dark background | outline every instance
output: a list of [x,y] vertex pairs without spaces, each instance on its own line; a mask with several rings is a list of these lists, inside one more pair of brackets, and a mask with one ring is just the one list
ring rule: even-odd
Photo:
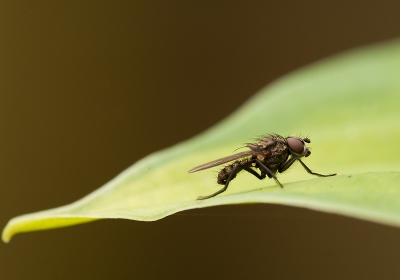
[[[0,1],[0,180],[1,226],[17,215],[63,205],[74,201],[99,187],[136,161],[148,154],[196,135],[232,112],[264,85],[289,72],[323,58],[351,48],[394,38],[400,35],[400,1],[295,1]],[[124,220],[105,220],[68,228],[17,235],[8,245],[0,244],[0,279],[289,279],[399,279],[400,229],[302,209],[271,205],[241,205],[192,210],[149,223]]]

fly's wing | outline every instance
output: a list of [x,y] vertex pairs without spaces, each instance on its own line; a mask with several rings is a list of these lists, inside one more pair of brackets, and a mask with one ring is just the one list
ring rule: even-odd
[[255,153],[255,152],[251,150],[249,151],[245,151],[240,153],[234,154],[230,156],[215,160],[196,167],[188,171],[191,173],[214,167],[225,163],[230,162],[237,159],[252,155],[256,154]]

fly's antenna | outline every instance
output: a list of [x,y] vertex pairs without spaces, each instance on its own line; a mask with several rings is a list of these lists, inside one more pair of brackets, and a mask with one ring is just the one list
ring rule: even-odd
[[307,133],[306,137],[304,138],[303,139],[304,142],[309,143],[311,142],[310,137],[310,133]]

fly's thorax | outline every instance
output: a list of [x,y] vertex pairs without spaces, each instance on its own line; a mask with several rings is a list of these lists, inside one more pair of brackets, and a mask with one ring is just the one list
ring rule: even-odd
[[251,150],[258,152],[266,152],[275,147],[277,143],[280,143],[285,144],[285,139],[282,137],[278,135],[272,135],[265,137],[260,140],[256,143],[251,143],[247,145]]
[[286,140],[286,139],[281,136],[277,135],[271,135],[262,139],[256,143],[251,143],[246,146],[250,148],[250,149],[257,153],[261,154],[265,154],[266,158],[270,156],[267,154],[274,154],[284,152],[282,151],[288,148],[288,146]]
[[[280,165],[281,164],[269,164],[268,167],[269,168],[271,172],[275,174],[277,171]],[[270,178],[271,178],[270,174],[269,174],[264,171],[265,174]]]
[[288,159],[289,155],[289,150],[286,146],[284,147],[282,146],[271,154],[271,156],[266,158],[264,162],[267,166],[278,165],[284,162]]
[[[258,154],[257,156],[259,160],[267,165],[278,165],[287,160],[289,156],[289,149],[286,143],[282,138],[277,138],[279,139],[275,139],[274,145],[270,145],[265,153],[260,156]],[[263,160],[260,159],[263,158]]]

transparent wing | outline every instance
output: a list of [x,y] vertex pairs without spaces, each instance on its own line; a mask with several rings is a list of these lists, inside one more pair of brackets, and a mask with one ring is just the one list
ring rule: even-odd
[[188,171],[191,173],[199,171],[213,167],[238,159],[248,156],[256,154],[254,151],[250,150],[251,151],[246,151],[231,155],[231,156],[226,157],[215,160],[196,167]]

